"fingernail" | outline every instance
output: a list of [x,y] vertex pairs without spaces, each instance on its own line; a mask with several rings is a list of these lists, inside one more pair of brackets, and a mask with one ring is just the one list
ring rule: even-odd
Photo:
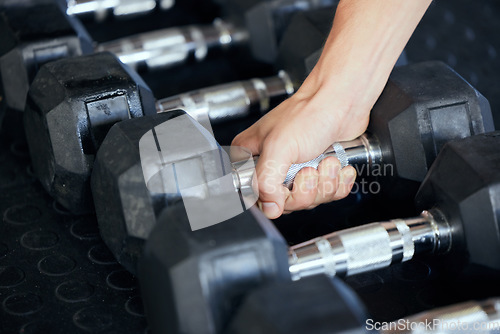
[[317,186],[318,178],[315,176],[310,176],[305,179],[306,188],[309,190],[315,189]]
[[340,170],[340,166],[337,165],[337,164],[333,164],[328,167],[328,174],[331,179],[333,179],[337,178],[338,175]]
[[280,212],[279,213],[279,208],[277,204],[273,202],[262,202],[262,210],[265,215],[269,218],[274,218],[278,216],[279,216]]
[[344,183],[348,185],[354,182],[355,178],[356,175],[354,171],[350,170],[346,171],[345,179]]

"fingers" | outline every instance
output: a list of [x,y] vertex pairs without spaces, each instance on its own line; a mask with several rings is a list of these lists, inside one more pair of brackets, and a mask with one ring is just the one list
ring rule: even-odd
[[341,170],[340,176],[339,185],[335,194],[330,201],[336,201],[344,198],[348,196],[352,189],[356,176],[356,172],[355,168],[351,166],[348,166]]
[[[282,185],[284,179],[295,154],[282,147],[281,151],[276,145],[267,145],[272,140],[267,137],[263,145],[264,149],[258,162],[256,175],[259,192],[259,206],[266,216],[271,219],[278,218],[281,214],[299,210],[311,209],[321,204],[342,199],[348,196],[352,189],[356,176],[356,170],[350,166],[341,169],[339,160],[334,157],[325,158],[319,165],[317,171],[313,168],[304,168],[297,174],[291,191]],[[249,148],[253,154],[257,154],[261,151],[259,146],[262,141],[256,140],[249,129],[234,139],[233,144],[239,145]]]
[[293,188],[285,202],[284,213],[288,213],[296,210],[311,209],[321,204],[342,199],[348,196],[352,189],[356,175],[356,171],[351,165],[341,169],[338,159],[330,157],[323,160],[319,165],[317,170],[310,168],[306,168],[300,171],[295,178]]
[[334,157],[329,157],[320,162],[318,167],[319,175],[318,190],[316,198],[314,204],[318,205],[322,203],[326,203],[332,201],[333,197],[338,189],[341,170],[341,166],[339,160]]
[[319,173],[315,168],[308,167],[301,170],[296,176],[293,186],[292,190],[287,198],[285,202],[285,211],[291,211],[302,210],[307,208],[314,204],[317,196],[318,191]]

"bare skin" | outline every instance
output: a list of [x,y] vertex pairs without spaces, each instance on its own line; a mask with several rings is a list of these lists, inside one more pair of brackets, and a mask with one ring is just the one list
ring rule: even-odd
[[320,204],[344,198],[350,193],[356,176],[355,168],[349,166],[341,169],[339,161],[332,157],[323,160],[317,169],[305,168],[298,173],[291,191],[281,185],[291,164],[309,161],[319,155],[334,142],[354,139],[365,131],[368,124],[370,111],[383,89],[392,69],[421,18],[430,4],[431,0],[340,0],[332,28],[319,61],[298,91],[233,140],[233,145],[247,147],[255,155],[260,155],[256,170],[259,193],[259,206],[268,218],[274,219],[287,212],[313,208]]

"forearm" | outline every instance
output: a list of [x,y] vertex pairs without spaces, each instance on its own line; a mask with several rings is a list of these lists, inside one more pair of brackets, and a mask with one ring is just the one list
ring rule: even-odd
[[343,92],[346,97],[354,90],[361,92],[360,96],[352,97],[361,106],[371,108],[371,104],[377,99],[393,67],[418,23],[432,0],[341,0],[338,6],[333,26],[318,63],[299,91],[299,97],[301,94],[310,95],[315,94],[320,90],[327,92]]

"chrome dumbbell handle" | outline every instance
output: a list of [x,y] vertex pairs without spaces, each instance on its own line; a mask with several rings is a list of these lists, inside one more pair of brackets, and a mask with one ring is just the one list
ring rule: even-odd
[[175,4],[175,0],[67,0],[67,8],[66,13],[69,15],[94,14],[97,20],[104,20],[110,10],[114,16],[119,17],[145,14],[151,12],[157,7],[159,7],[163,10],[169,9]]
[[439,211],[435,210],[425,211],[418,217],[406,219],[397,219],[386,222],[373,223],[332,233],[322,237],[316,238],[301,244],[291,247],[289,251],[289,269],[293,279],[297,280],[304,277],[320,274],[347,276],[375,270],[387,267],[393,264],[408,261],[418,254],[444,252],[451,248],[451,230],[443,215]]
[[247,41],[248,35],[245,30],[240,29],[217,18],[213,24],[204,26],[194,25],[163,29],[139,34],[103,43],[97,46],[96,50],[110,52],[116,55],[124,63],[134,68],[142,64],[150,68],[166,68],[175,66],[185,63],[191,56],[199,61],[203,60],[211,49],[238,45]]
[[267,112],[271,105],[271,100],[276,99],[282,100],[294,93],[294,87],[287,73],[282,71],[276,76],[266,78],[241,81],[210,87],[174,96],[164,99],[158,101],[157,106],[158,112],[167,112],[172,110],[181,109],[185,111],[196,120],[203,124],[207,117],[212,124],[232,119],[242,118],[249,115],[253,109],[257,109],[262,113]]

